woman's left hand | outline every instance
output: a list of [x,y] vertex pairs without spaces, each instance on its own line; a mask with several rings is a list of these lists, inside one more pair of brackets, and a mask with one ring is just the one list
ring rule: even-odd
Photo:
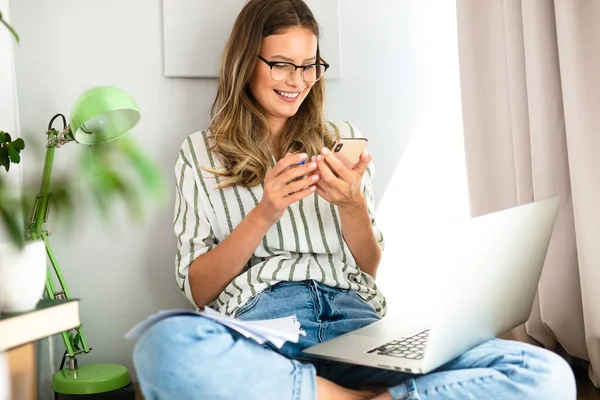
[[321,154],[317,158],[318,170],[321,178],[316,184],[316,190],[319,196],[331,203],[336,205],[340,208],[350,208],[354,206],[359,205],[364,201],[361,191],[361,180],[372,158],[366,151],[361,155],[359,160],[355,166],[351,169],[347,168],[329,149],[323,148]]

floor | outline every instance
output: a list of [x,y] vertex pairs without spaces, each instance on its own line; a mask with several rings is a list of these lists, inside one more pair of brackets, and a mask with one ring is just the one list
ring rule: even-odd
[[600,400],[600,389],[596,389],[590,380],[587,374],[587,370],[583,369],[576,369],[575,373],[577,384],[578,400]]
[[[600,400],[600,389],[596,389],[587,376],[587,372],[584,368],[575,370],[575,374],[577,382],[577,387],[578,395],[577,400]],[[143,400],[143,397],[139,391],[138,385],[135,383],[136,391],[136,400]]]
[[140,391],[139,386],[137,383],[134,383],[135,393],[135,399],[138,400],[144,400],[144,399]]

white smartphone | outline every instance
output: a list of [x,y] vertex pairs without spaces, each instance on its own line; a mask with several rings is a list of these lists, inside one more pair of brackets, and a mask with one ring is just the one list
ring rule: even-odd
[[355,166],[366,147],[368,142],[367,138],[342,138],[336,141],[331,150],[347,168],[351,169]]

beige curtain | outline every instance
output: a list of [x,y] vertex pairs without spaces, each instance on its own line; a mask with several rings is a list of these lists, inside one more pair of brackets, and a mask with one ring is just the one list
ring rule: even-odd
[[467,170],[471,211],[474,216],[557,195],[561,196],[561,204],[533,311],[525,326],[509,333],[512,338],[538,342],[552,350],[558,342],[571,356],[590,361],[589,374],[596,387],[600,386],[600,0],[457,0],[460,71]]

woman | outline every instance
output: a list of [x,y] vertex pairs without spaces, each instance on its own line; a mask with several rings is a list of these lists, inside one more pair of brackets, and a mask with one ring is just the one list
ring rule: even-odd
[[418,376],[377,369],[309,359],[302,354],[302,349],[374,322],[385,314],[386,303],[375,282],[384,240],[376,225],[371,190],[373,168],[369,154],[363,154],[353,170],[347,168],[328,150],[337,137],[359,134],[351,124],[326,124],[323,117],[324,85],[322,77],[327,68],[318,49],[319,26],[303,0],[249,0],[238,17],[223,55],[218,92],[211,112],[212,120],[208,130],[190,135],[184,142],[176,165],[177,191],[175,226],[178,241],[177,282],[188,299],[199,308],[208,305],[230,315],[249,320],[280,317],[295,314],[308,335],[295,344],[289,342],[280,350],[260,345],[202,317],[172,317],[153,326],[138,342],[133,357],[145,399],[370,399],[427,399],[456,398],[513,399],[517,398],[574,399],[574,382],[567,363],[552,353],[520,343],[493,340],[475,348],[431,374]]

